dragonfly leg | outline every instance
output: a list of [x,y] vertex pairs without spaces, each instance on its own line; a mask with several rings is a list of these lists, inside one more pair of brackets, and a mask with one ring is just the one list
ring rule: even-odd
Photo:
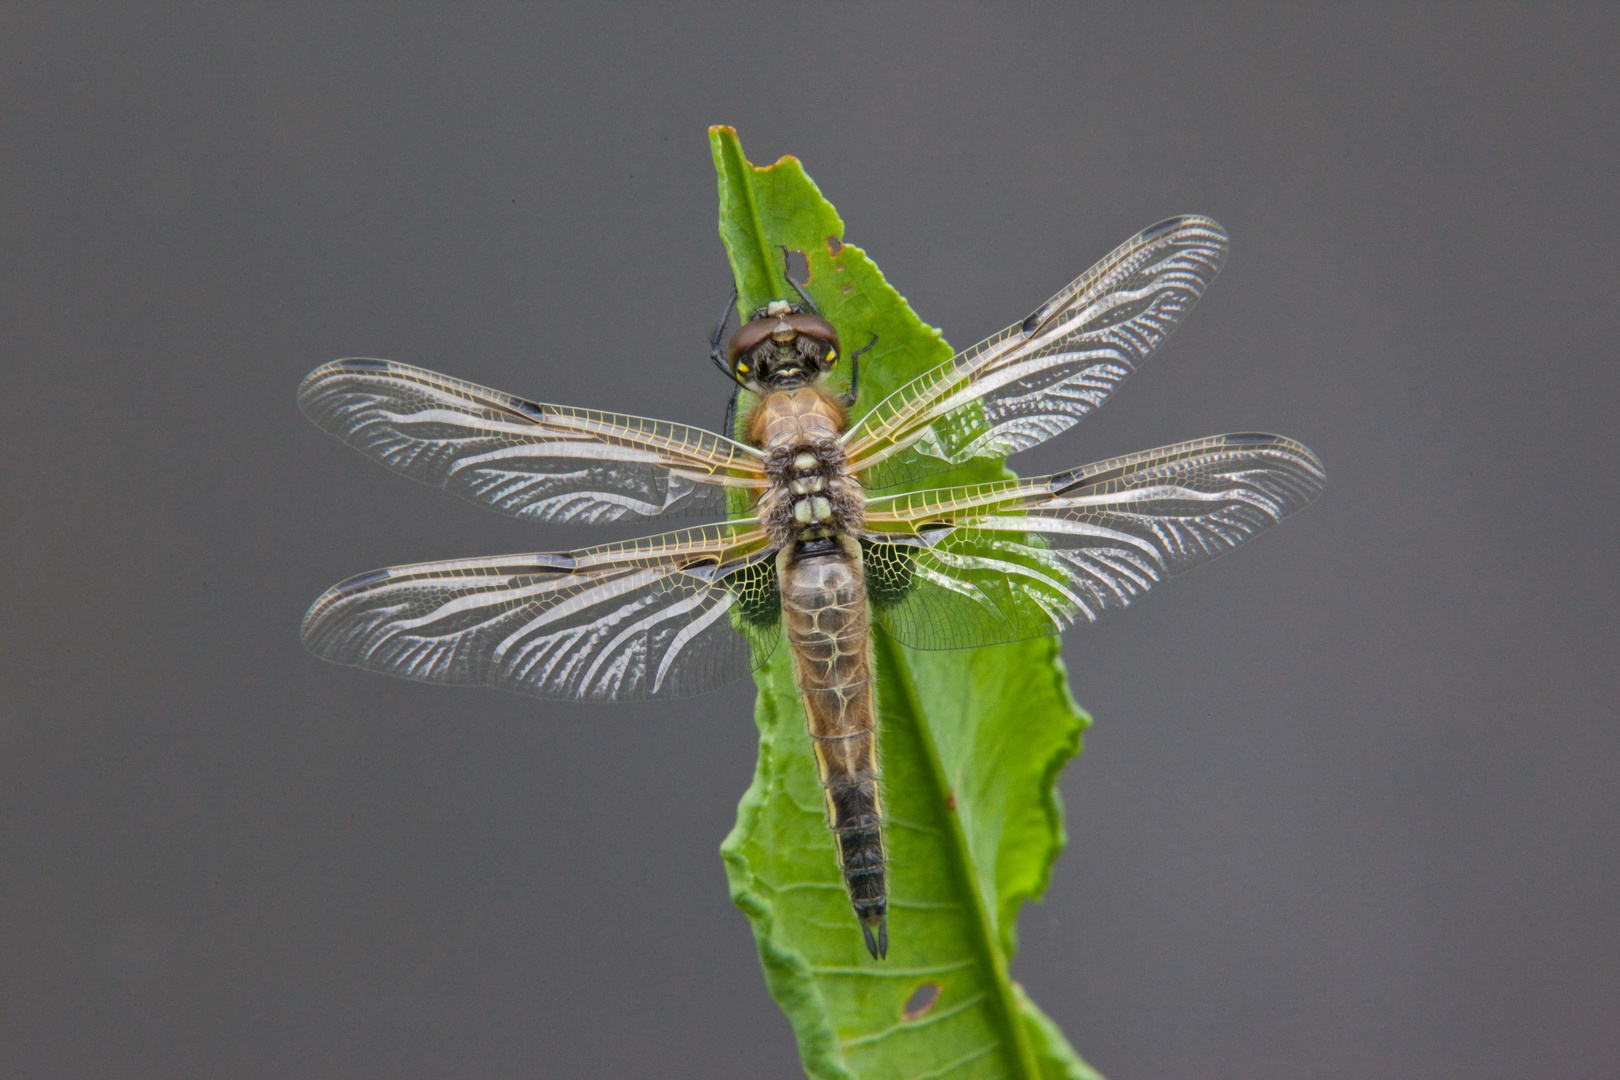
[[851,377],[849,389],[844,396],[844,404],[851,407],[856,403],[858,392],[858,363],[860,356],[871,350],[878,340],[878,335],[873,331],[869,343],[851,355]]
[[711,334],[710,342],[711,346],[710,359],[728,379],[741,386],[742,381],[738,374],[732,370],[724,349],[721,345],[730,316],[738,297],[738,291],[734,282],[732,292]]
[[790,264],[790,253],[786,245],[780,245],[784,258],[784,277],[798,294],[809,313],[820,315],[820,310],[801,285],[791,277],[788,271]]
[[735,423],[740,387],[734,386],[731,392],[723,423],[720,430],[728,438],[735,438]]

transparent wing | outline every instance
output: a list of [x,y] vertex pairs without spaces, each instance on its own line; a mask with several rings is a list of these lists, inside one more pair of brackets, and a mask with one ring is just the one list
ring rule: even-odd
[[750,672],[752,647],[762,663],[779,636],[779,602],[771,544],[754,521],[741,521],[564,553],[520,555],[401,566],[361,575],[328,589],[308,610],[300,630],[304,645],[321,658],[425,682],[492,686],[561,700],[618,701],[681,697],[714,689]]
[[880,626],[905,644],[928,649],[970,647],[1049,634],[1126,606],[1169,577],[1214,558],[1308,504],[1321,492],[1326,476],[1320,461],[1305,446],[1281,436],[1233,433],[1108,460],[1055,476],[906,494],[871,502],[863,541],[874,613]]
[[760,454],[751,448],[710,432],[666,422],[537,403],[412,366],[379,360],[345,359],[321,366],[307,376],[299,388],[299,405],[314,423],[394,470],[504,513],[535,520],[587,523],[701,515],[724,516],[726,487],[764,487]]
[[1037,444],[1065,430],[1098,406],[1171,332],[1204,291],[1224,260],[1228,240],[1220,225],[1208,217],[1184,216],[1166,220],[1133,237],[1023,320],[913,380],[884,399],[844,435],[852,469],[863,472],[868,489],[880,489],[977,458],[1002,458]]

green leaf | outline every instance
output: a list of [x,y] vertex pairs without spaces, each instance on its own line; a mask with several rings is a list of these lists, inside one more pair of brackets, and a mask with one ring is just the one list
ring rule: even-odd
[[[843,887],[787,649],[779,647],[757,674],[760,747],[756,772],[722,852],[734,901],[751,921],[769,989],[794,1026],[805,1071],[813,1078],[1098,1078],[1009,976],[1018,908],[1043,892],[1065,837],[1056,775],[1078,749],[1087,719],[1070,697],[1055,637],[975,650],[921,653],[876,634],[886,841],[890,867],[889,956],[883,962],[869,957]],[[716,126],[709,133],[719,179],[720,227],[738,286],[742,313],[794,295],[782,275],[781,244],[806,256],[811,297],[838,329],[847,354],[878,333],[877,346],[862,359],[859,414],[892,390],[953,354],[938,331],[922,323],[861,249],[842,243],[843,223],[793,157],[759,169],[747,162],[733,129]],[[973,462],[948,478],[953,484],[1010,476],[999,462]],[[909,998],[928,983],[941,988],[930,1009],[909,1020],[902,1014]]]

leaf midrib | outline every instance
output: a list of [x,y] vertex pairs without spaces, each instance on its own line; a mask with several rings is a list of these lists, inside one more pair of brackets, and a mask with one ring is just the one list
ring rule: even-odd
[[972,869],[972,859],[959,814],[950,807],[951,783],[922,708],[908,663],[897,642],[884,633],[874,630],[874,651],[882,653],[899,686],[905,707],[914,719],[938,805],[945,808],[951,867],[958,891],[968,896],[975,928],[980,962],[987,974],[997,1017],[1003,1031],[1004,1041],[1011,1046],[1020,1080],[1040,1080],[1041,1074],[1021,1017],[1010,979],[1007,975],[1008,963],[999,944],[992,913],[981,892]]

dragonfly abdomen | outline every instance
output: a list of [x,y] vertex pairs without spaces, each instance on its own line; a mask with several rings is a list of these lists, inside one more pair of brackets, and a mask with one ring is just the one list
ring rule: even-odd
[[811,736],[846,889],[874,957],[886,954],[886,885],[877,746],[875,689],[871,654],[869,612],[859,545],[849,536],[836,535],[785,546],[777,559],[784,623]]

